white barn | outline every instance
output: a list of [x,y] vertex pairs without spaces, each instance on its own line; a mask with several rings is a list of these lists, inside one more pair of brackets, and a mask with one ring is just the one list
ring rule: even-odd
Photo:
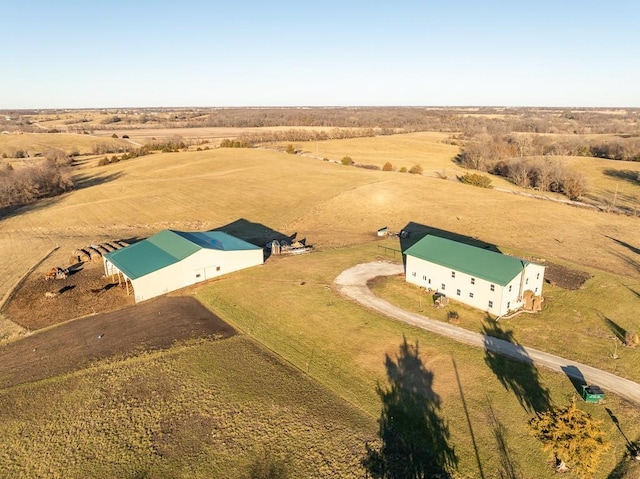
[[506,315],[510,311],[517,310],[525,305],[525,297],[541,299],[545,267],[541,265],[503,254],[432,235],[427,235],[404,252],[406,259],[405,277],[407,282],[444,294],[449,298],[498,316]]
[[122,275],[125,280],[129,280],[133,288],[136,303],[209,279],[228,273],[261,264],[264,260],[262,248],[222,232],[215,231],[203,232],[184,232],[169,230],[164,230],[142,241],[104,255],[103,259],[105,275]]

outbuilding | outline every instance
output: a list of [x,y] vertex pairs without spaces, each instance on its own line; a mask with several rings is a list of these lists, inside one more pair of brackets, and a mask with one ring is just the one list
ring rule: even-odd
[[544,266],[511,256],[433,235],[428,235],[403,252],[406,256],[405,281],[447,296],[452,299],[487,312],[496,316],[501,316],[524,307],[539,309],[542,301],[542,289],[544,278]]
[[264,260],[263,249],[255,245],[220,231],[194,232],[185,232],[170,230],[164,230],[146,239],[125,248],[108,253],[103,256],[105,275],[115,275],[131,283],[136,303],[231,272],[262,264]]

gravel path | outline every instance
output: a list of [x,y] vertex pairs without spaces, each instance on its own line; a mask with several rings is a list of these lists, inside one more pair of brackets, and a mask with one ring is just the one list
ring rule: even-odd
[[588,384],[597,384],[602,388],[634,403],[640,405],[640,384],[584,364],[570,360],[535,349],[519,345],[471,331],[446,323],[430,319],[424,316],[406,311],[374,295],[367,285],[367,281],[379,276],[386,276],[404,273],[403,266],[396,263],[380,262],[371,262],[357,265],[342,272],[335,281],[341,293],[367,307],[387,316],[437,334],[448,337],[464,344],[483,348],[519,361],[526,362],[571,376],[575,379],[581,379],[580,374]]

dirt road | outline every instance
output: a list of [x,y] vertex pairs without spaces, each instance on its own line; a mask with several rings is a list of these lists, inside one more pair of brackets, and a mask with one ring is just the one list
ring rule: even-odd
[[611,374],[584,364],[496,338],[490,337],[443,322],[432,320],[424,316],[403,310],[374,295],[367,285],[367,281],[376,277],[394,275],[403,273],[403,266],[396,263],[375,262],[357,265],[342,272],[335,281],[341,293],[367,307],[387,316],[437,334],[448,337],[462,343],[486,349],[490,351],[519,361],[526,362],[564,374],[576,380],[584,380],[590,384],[597,384],[604,389],[636,404],[640,405],[640,384]]

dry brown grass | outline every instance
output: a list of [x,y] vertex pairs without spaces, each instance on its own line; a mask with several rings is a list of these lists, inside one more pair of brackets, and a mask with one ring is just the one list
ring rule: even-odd
[[94,136],[68,133],[26,133],[17,135],[16,134],[0,135],[0,155],[5,154],[10,157],[14,155],[17,150],[21,150],[28,153],[32,157],[39,153],[43,153],[49,149],[57,149],[69,154],[75,151],[81,154],[91,153],[97,145],[107,144],[112,146],[125,145],[121,140],[117,140],[110,138],[98,138]]
[[640,277],[640,261],[632,248],[637,247],[638,218],[606,214],[421,176],[359,169],[290,155],[255,150],[233,149],[186,153],[156,154],[102,167],[87,165],[78,171],[86,180],[77,191],[24,208],[0,220],[0,268],[3,294],[32,262],[54,244],[61,244],[61,257],[66,261],[71,250],[97,240],[150,235],[165,228],[198,230],[217,227],[243,218],[289,234],[298,232],[320,247],[333,247],[370,241],[379,227],[386,225],[397,231],[411,221],[475,237],[506,247],[515,248],[540,257],[563,259],[633,277]]
[[[263,267],[240,272],[235,281],[220,280],[200,296],[243,330],[255,334],[298,367],[306,370],[373,416],[379,407],[375,391],[375,381],[383,377],[384,353],[395,353],[403,332],[422,342],[428,367],[436,372],[436,389],[446,402],[445,413],[455,425],[452,437],[465,453],[464,473],[470,478],[476,474],[467,424],[460,414],[462,404],[451,360],[453,350],[459,366],[461,377],[471,407],[482,412],[473,425],[481,424],[477,437],[482,444],[493,444],[489,427],[483,421],[487,394],[508,411],[523,463],[534,463],[542,458],[526,431],[527,414],[483,365],[483,353],[391,322],[343,300],[327,289],[341,268],[375,256],[375,246],[330,251],[337,247],[376,241],[375,231],[383,225],[397,231],[411,221],[482,239],[521,254],[567,261],[617,273],[620,277],[640,278],[640,256],[637,252],[640,219],[607,214],[416,175],[358,169],[292,155],[256,150],[214,150],[188,153],[155,154],[103,167],[88,162],[77,173],[87,177],[76,192],[41,202],[0,219],[0,248],[1,294],[56,242],[61,249],[45,268],[68,259],[71,249],[105,239],[150,235],[164,228],[199,230],[217,227],[242,218],[288,234],[298,232],[325,253],[275,261]],[[571,389],[567,383],[554,387],[553,397],[561,402]],[[557,384],[558,376],[542,373],[544,384]],[[481,450],[482,458],[496,463],[489,446]],[[246,283],[260,283],[254,294],[246,295]],[[79,391],[74,397],[84,400],[86,391]]]

